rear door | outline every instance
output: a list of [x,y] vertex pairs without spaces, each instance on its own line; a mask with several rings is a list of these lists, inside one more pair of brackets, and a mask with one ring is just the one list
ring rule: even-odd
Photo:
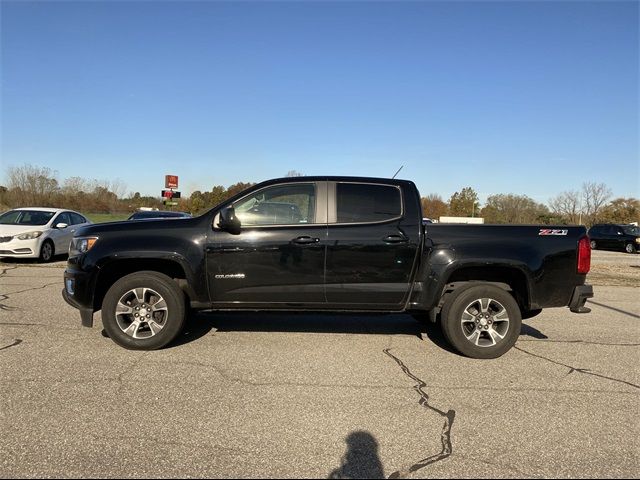
[[351,181],[329,182],[328,231],[326,272],[326,294],[328,304],[338,308],[371,310],[382,309],[401,309],[408,295],[412,273],[419,248],[421,221],[418,201],[409,193],[416,191],[408,187],[404,192],[400,183],[371,183]]

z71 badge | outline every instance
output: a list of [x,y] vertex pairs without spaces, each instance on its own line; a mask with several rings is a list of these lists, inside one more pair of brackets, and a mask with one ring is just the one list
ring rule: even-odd
[[539,234],[539,236],[555,235],[556,236],[565,236],[568,234],[568,230],[564,229],[540,229]]

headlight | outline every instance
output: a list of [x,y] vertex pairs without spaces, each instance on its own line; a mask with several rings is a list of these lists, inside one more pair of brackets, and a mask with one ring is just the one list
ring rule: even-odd
[[636,243],[640,243],[640,237],[637,237],[635,240]]
[[99,237],[77,237],[72,240],[69,247],[69,256],[76,256],[85,253],[91,249]]
[[14,236],[18,239],[21,240],[28,240],[37,238],[42,235],[43,231],[31,231],[33,232],[28,232]]

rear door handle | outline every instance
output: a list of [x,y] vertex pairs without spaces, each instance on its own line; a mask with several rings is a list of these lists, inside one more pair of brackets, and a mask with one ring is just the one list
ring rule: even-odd
[[305,245],[305,244],[309,244],[318,243],[320,238],[316,238],[308,236],[301,236],[292,240],[293,243]]
[[388,235],[381,240],[386,243],[405,243],[409,240],[407,238],[401,235]]

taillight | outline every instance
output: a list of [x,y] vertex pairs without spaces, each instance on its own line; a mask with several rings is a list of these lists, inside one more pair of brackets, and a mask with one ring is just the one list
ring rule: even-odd
[[578,245],[578,249],[577,274],[586,274],[590,271],[591,251],[590,242],[588,237],[584,237],[579,240]]

